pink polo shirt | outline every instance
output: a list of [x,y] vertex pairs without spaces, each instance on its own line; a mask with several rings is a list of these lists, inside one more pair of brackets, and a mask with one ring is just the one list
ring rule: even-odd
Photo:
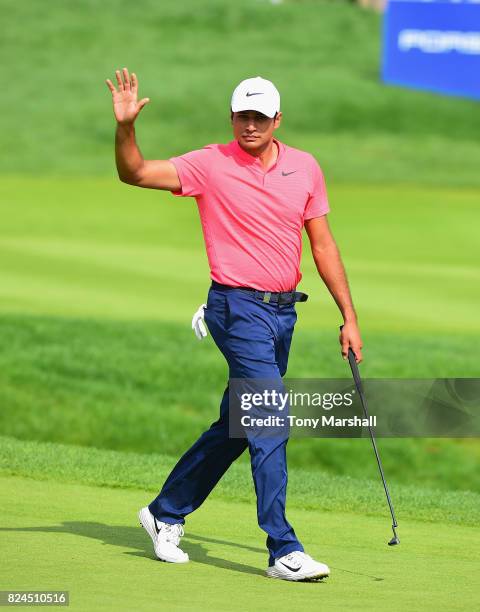
[[246,286],[269,291],[289,291],[295,288],[303,276],[299,270],[302,248],[302,230],[305,220],[324,215],[330,211],[323,174],[313,155],[275,140],[279,148],[279,154],[275,164],[265,172],[259,159],[243,150],[236,140],[223,144],[209,144],[203,148],[169,159],[176,166],[182,189],[173,195],[195,197],[198,205],[212,279],[220,283],[233,286]]

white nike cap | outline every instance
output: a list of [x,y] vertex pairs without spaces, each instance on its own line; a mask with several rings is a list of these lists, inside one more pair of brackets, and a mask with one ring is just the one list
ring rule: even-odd
[[231,104],[231,108],[232,112],[238,112],[248,110],[255,110],[271,118],[280,110],[280,95],[274,84],[270,81],[262,78],[259,76],[244,80],[236,87],[232,95]]

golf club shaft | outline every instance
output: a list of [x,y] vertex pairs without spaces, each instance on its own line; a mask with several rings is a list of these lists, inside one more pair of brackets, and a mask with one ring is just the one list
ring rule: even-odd
[[[384,488],[391,514],[394,528],[398,526],[395,515],[393,506],[386,481],[381,461],[372,428],[369,424],[368,426],[370,436],[376,459],[382,480]],[[358,368],[353,350],[349,347],[348,356],[350,365],[355,382],[358,391],[365,416],[369,421],[369,416],[359,374]]]
[[[369,424],[368,427],[372,444],[380,474],[392,518],[392,528],[394,535],[394,540],[398,542],[397,535],[395,529],[398,525],[395,515],[392,501],[389,492],[384,473],[373,431]],[[352,373],[358,393],[359,393],[362,407],[368,423],[369,423],[369,416],[364,395],[357,363],[355,355],[351,347],[348,348],[348,358]],[[340,325],[340,332],[344,326]]]

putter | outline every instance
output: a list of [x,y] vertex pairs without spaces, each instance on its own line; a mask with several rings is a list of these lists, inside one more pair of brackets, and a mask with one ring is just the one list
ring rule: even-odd
[[[392,519],[392,524],[393,538],[388,543],[389,546],[398,545],[400,541],[395,530],[398,526],[395,515],[393,506],[385,478],[382,466],[373,431],[369,424],[368,427],[372,443],[383,484]],[[366,418],[369,419],[366,402],[363,392],[359,371],[355,356],[353,351],[349,346],[348,353],[348,358],[350,366],[357,390],[360,396],[362,406]],[[343,325],[339,327],[342,331]]]

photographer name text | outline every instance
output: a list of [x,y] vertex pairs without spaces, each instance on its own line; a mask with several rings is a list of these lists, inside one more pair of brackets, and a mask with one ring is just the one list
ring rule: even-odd
[[291,415],[283,417],[271,415],[266,417],[254,417],[248,414],[241,417],[241,424],[245,427],[280,427],[289,426],[302,427],[314,429],[321,427],[376,427],[377,421],[376,415],[373,415],[368,418],[362,418],[357,416],[346,418],[339,418],[332,415],[326,415],[316,418],[304,418]]

